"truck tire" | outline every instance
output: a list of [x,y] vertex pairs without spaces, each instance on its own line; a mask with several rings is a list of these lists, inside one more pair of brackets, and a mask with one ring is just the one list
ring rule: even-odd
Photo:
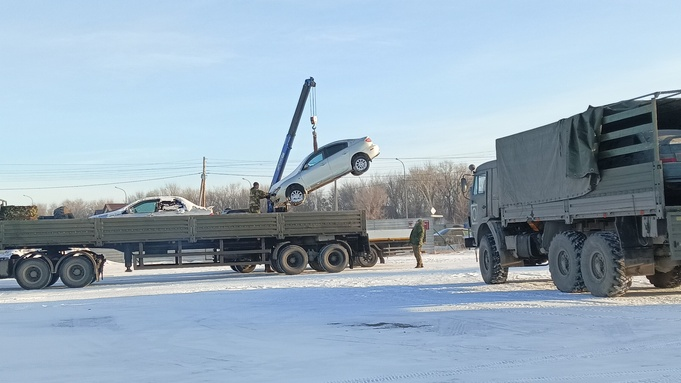
[[681,286],[681,266],[676,266],[671,270],[667,272],[660,272],[656,271],[654,275],[650,275],[646,276],[651,284],[658,288],[673,288]]
[[280,250],[278,256],[278,265],[284,274],[292,275],[299,274],[304,271],[308,264],[308,255],[304,248],[297,245],[287,245]]
[[95,270],[93,264],[86,256],[71,256],[63,261],[59,267],[59,276],[65,286],[72,288],[81,288],[91,284],[95,277]]
[[21,287],[28,290],[37,289],[42,289],[48,286],[51,280],[52,276],[49,264],[43,258],[29,258],[21,261],[15,269],[15,278]]
[[341,244],[332,243],[323,247],[320,252],[318,257],[319,263],[326,272],[333,273],[337,273],[342,271],[348,266],[349,258],[347,250]]
[[379,256],[378,255],[378,250],[372,247],[369,253],[365,253],[364,255],[361,255],[356,258],[360,266],[365,267],[371,267],[375,266],[378,261]]
[[59,279],[59,273],[52,273],[51,276],[50,280],[47,286],[45,287],[48,287],[54,285]]
[[325,271],[323,267],[320,264],[317,258],[310,258],[308,261],[308,263],[312,269],[313,269],[316,271],[321,272]]
[[558,234],[553,238],[550,245],[548,254],[551,279],[558,290],[567,293],[574,293],[586,291],[582,275],[580,263],[583,245],[586,237],[583,233],[574,231],[567,231]]
[[483,279],[486,284],[501,284],[506,282],[509,268],[501,267],[501,257],[497,249],[493,234],[486,234],[481,240],[479,248],[479,262],[481,274]]
[[251,273],[256,267],[255,263],[251,265],[238,265],[234,266],[235,271],[239,272],[240,273]]
[[625,294],[631,285],[631,278],[626,275],[624,255],[618,235],[612,232],[598,232],[590,235],[585,241],[582,250],[581,265],[582,275],[586,288],[590,291],[592,295],[600,297],[616,297]]

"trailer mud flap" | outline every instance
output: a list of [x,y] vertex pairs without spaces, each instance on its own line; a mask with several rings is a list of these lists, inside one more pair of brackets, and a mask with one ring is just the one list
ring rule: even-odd
[[681,260],[681,210],[676,210],[674,211],[667,211],[667,226],[668,238],[672,260]]

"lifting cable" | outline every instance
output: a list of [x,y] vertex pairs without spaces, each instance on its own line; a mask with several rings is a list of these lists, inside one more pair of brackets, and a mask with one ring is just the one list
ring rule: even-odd
[[310,111],[311,115],[310,117],[310,121],[312,125],[313,147],[313,152],[316,152],[318,149],[317,141],[316,126],[317,122],[316,107],[316,89],[314,86],[311,90],[311,94],[309,99]]

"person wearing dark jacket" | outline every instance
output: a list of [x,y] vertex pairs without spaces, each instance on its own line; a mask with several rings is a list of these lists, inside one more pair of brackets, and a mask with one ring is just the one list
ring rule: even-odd
[[[250,190],[249,199],[249,213],[254,213],[258,214],[261,213],[260,206],[260,199],[267,198],[271,196],[267,193],[259,189],[259,183],[254,181],[253,186]],[[269,273],[274,272],[270,264],[265,264],[265,272]]]
[[410,234],[410,243],[412,246],[415,258],[417,263],[416,268],[423,268],[423,264],[422,260],[421,251],[422,244],[425,243],[425,232],[422,219],[418,219],[413,228]]

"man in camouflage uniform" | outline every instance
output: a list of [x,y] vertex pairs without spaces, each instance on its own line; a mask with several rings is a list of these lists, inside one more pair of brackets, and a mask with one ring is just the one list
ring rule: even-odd
[[[261,213],[260,206],[260,199],[269,198],[270,194],[263,191],[259,189],[259,183],[254,181],[253,186],[250,190],[249,203],[249,213],[254,213],[259,214]],[[270,273],[274,272],[270,264],[265,264],[265,272]]]
[[416,268],[423,268],[423,265],[421,253],[421,247],[425,240],[425,232],[422,219],[418,219],[412,230],[410,234],[410,244],[412,245],[415,258],[417,262]]
[[253,186],[250,190],[249,205],[249,213],[261,213],[260,208],[260,199],[269,198],[269,194],[259,189],[259,182],[254,182]]

